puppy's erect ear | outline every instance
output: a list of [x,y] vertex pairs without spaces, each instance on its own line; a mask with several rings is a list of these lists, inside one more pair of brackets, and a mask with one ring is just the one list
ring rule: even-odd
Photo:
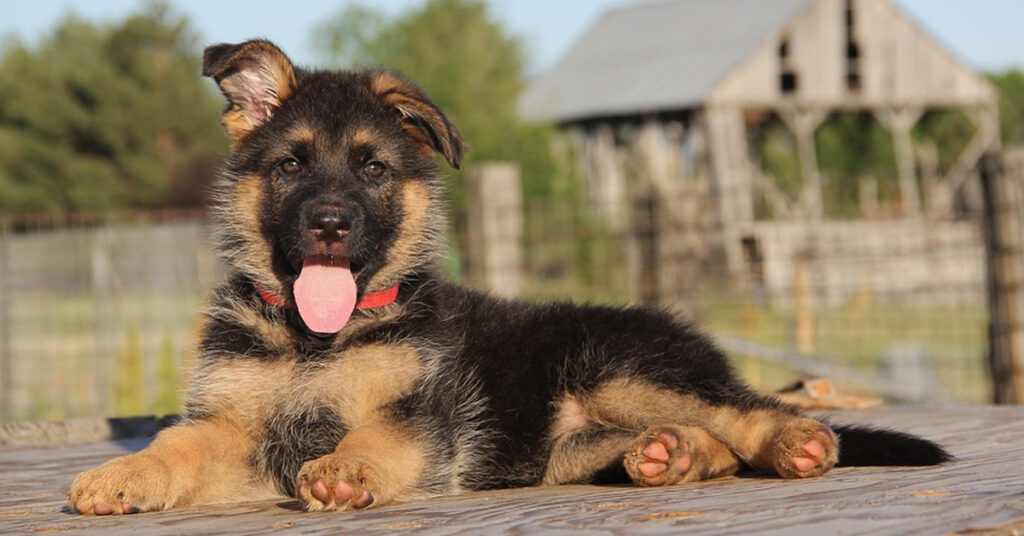
[[282,103],[293,93],[297,85],[294,67],[285,54],[272,43],[262,40],[253,40],[238,44],[221,44],[207,47],[204,52],[202,74],[215,80],[228,101],[228,105],[222,115],[221,122],[236,148],[254,130],[269,120]]
[[398,112],[404,127],[429,147],[443,155],[451,166],[458,169],[465,151],[465,147],[460,133],[423,91],[411,82],[391,72],[377,72],[372,75],[371,84],[372,91],[382,100],[384,104],[393,108]]

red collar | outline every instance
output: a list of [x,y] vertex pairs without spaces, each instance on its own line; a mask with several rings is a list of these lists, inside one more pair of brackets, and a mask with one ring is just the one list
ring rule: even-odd
[[[400,284],[396,283],[394,286],[382,291],[372,292],[364,295],[360,301],[356,304],[355,308],[360,310],[377,308],[392,304],[397,298]],[[254,288],[263,300],[272,305],[283,308],[290,309],[296,309],[297,307],[293,301],[287,299],[264,288],[256,282],[253,282]]]

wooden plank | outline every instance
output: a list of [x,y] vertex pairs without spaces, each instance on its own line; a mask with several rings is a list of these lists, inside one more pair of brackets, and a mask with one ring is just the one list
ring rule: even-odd
[[295,501],[282,500],[200,507],[122,517],[79,517],[62,510],[67,487],[74,474],[118,454],[144,447],[144,439],[73,446],[17,447],[0,448],[0,534],[43,533],[108,534],[112,531],[140,536],[155,534],[275,534],[288,531],[312,534],[392,534],[403,530],[427,534],[680,534],[761,534],[918,533],[935,534],[977,528],[1010,526],[1024,519],[1024,407],[983,407],[962,409],[929,409],[897,408],[874,412],[837,412],[832,420],[889,426],[919,433],[943,442],[960,460],[938,468],[840,468],[819,479],[790,481],[756,475],[746,475],[669,488],[651,489],[611,486],[568,486],[482,492],[391,506],[363,512],[307,514],[298,510]]

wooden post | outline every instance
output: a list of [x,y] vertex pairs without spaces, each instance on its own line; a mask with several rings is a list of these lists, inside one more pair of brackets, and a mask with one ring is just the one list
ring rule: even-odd
[[813,354],[815,350],[815,327],[812,292],[809,272],[809,266],[813,256],[808,252],[798,253],[794,260],[794,344],[796,349],[800,354],[807,355]]
[[627,196],[626,178],[623,167],[622,158],[615,144],[614,133],[610,124],[604,123],[588,129],[580,129],[582,142],[581,158],[584,165],[581,169],[585,170],[585,175],[588,185],[588,193],[597,209],[599,216],[607,228],[615,232],[621,232],[625,227],[627,216],[624,200]]
[[701,303],[701,285],[705,262],[708,256],[708,249],[705,239],[706,233],[704,208],[708,203],[708,196],[703,185],[695,182],[675,182],[662,190],[657,202],[655,224],[657,229],[656,280],[659,296],[658,305],[669,309],[688,321],[695,322],[700,321]]
[[466,253],[468,264],[468,280],[475,286],[501,296],[514,297],[520,292],[522,272],[522,261],[523,215],[519,169],[516,165],[508,163],[486,163],[473,168],[467,176],[467,221],[468,249]]
[[[945,190],[950,184],[940,181],[939,174],[939,158],[937,146],[933,141],[921,145],[917,151],[917,160],[921,175],[922,201],[925,213],[935,217],[950,217],[952,213],[952,193]],[[942,212],[937,211],[941,204]],[[951,202],[938,201],[949,199]]]
[[10,253],[7,219],[0,219],[0,419],[6,422],[12,420],[14,416],[14,410],[12,352],[13,344],[11,340],[12,336],[10,307],[11,305],[9,280],[11,276],[8,269]]
[[859,190],[859,204],[861,217],[867,219],[872,219],[877,217],[879,213],[878,180],[876,175],[870,174],[859,178],[858,186]]
[[1024,151],[1013,154],[1006,153],[1002,162],[994,155],[988,155],[981,160],[980,171],[985,208],[984,219],[988,274],[989,332],[989,360],[993,391],[993,401],[998,404],[1024,404],[1024,238],[1021,227],[1024,220]]
[[741,238],[746,226],[753,220],[752,171],[754,167],[750,161],[746,138],[746,128],[741,107],[736,106],[707,106],[700,115],[708,150],[708,163],[710,167],[710,198],[715,204],[715,223],[720,233],[719,245],[723,250],[727,273],[742,283],[745,272]]
[[694,181],[682,181],[677,144],[670,142],[662,124],[652,117],[648,117],[641,129],[636,146],[646,184],[640,187],[640,194],[635,201],[633,230],[640,269],[635,271],[632,287],[635,301],[666,308],[688,321],[698,321],[700,311],[700,278],[706,253],[702,225],[707,198],[701,186]]
[[628,238],[633,246],[629,253],[634,256],[633,263],[636,268],[630,275],[631,301],[670,310],[686,321],[695,322],[700,318],[701,278],[708,249],[704,237],[704,208],[707,204],[707,193],[701,185],[689,182],[675,184],[662,189],[649,185],[633,196],[633,220]]
[[651,184],[637,186],[636,191],[632,196],[631,224],[624,236],[628,270],[630,297],[632,303],[656,306],[659,300],[657,285],[657,240],[658,200],[654,189]]
[[923,109],[900,106],[893,106],[885,109],[878,110],[875,115],[889,130],[892,135],[897,163],[897,170],[902,212],[905,217],[918,217],[921,211],[920,194],[917,186],[912,135],[913,127],[923,114]]
[[803,187],[800,196],[800,204],[803,209],[805,217],[810,220],[821,220],[824,215],[822,179],[818,162],[815,135],[816,130],[829,115],[825,110],[812,110],[794,107],[783,111],[779,115],[794,134],[797,144],[797,152],[800,163]]

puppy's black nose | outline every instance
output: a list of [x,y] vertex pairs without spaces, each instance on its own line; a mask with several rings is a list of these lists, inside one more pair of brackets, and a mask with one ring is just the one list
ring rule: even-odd
[[321,206],[316,209],[310,221],[310,229],[316,238],[324,240],[336,239],[346,234],[351,230],[352,224],[351,217],[343,208],[334,206]]

